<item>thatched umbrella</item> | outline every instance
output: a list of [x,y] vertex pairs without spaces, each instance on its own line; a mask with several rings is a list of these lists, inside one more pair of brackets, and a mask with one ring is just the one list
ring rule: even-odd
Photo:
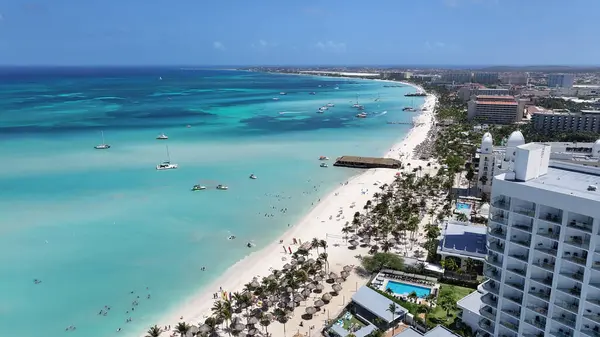
[[316,286],[312,283],[308,283],[310,284],[307,284],[306,289],[312,290],[315,289]]
[[348,265],[347,265],[343,267],[343,269],[345,272],[349,272],[354,268]]
[[247,335],[248,335],[252,336],[257,334],[258,333],[258,329],[254,328],[252,328],[248,330]]
[[324,289],[324,285],[323,284],[319,284],[317,285],[316,286],[316,290],[322,291]]
[[282,268],[287,270],[293,268],[291,267],[293,266],[288,263],[287,263],[283,266],[284,267]]
[[337,293],[338,293],[342,290],[342,286],[338,284],[334,284],[332,287],[333,291]]
[[259,317],[263,314],[263,310],[260,308],[255,308],[251,311],[251,315],[254,317]]
[[361,239],[359,238],[361,237],[355,234],[351,236],[351,238],[353,241]]
[[323,277],[319,275],[315,275],[313,278],[314,281],[317,282],[323,281]]
[[266,279],[272,281],[276,281],[277,279],[278,278],[274,275],[273,274],[269,275]]
[[342,271],[340,274],[340,276],[344,279],[346,279],[349,275],[349,273],[345,271]]
[[258,318],[254,317],[250,317],[247,322],[249,325],[253,325],[258,324],[259,321]]
[[250,284],[251,287],[256,288],[260,287],[260,284],[255,278]]
[[241,318],[237,316],[236,316],[231,319],[231,325],[233,326],[237,324],[242,324],[243,322]]
[[299,294],[295,296],[294,299],[295,302],[303,302],[301,301],[305,300],[304,296],[303,296]]
[[341,277],[337,278],[334,280],[336,283],[341,283],[345,281],[345,279]]
[[326,277],[327,275],[327,274],[324,270],[320,270],[322,271],[319,271],[318,275],[323,276],[321,277]]
[[305,312],[310,315],[314,315],[317,311],[318,310],[314,307],[311,306],[307,307],[306,306]]
[[322,299],[323,301],[327,302],[331,301],[332,297],[332,295],[328,293],[324,293],[326,294],[323,294]]
[[350,239],[349,244],[353,246],[358,246],[359,244],[359,242],[355,240],[351,240]]
[[232,326],[233,330],[239,331],[243,331],[245,329],[245,325],[240,323],[239,323],[237,324],[236,324]]
[[289,287],[285,287],[287,288],[285,289],[287,293],[291,293],[295,290],[293,288],[288,286]]
[[286,309],[293,310],[295,308],[295,304],[292,300],[292,302],[289,302],[286,307]]
[[298,263],[298,261],[294,259],[290,261],[290,263],[292,266],[296,266]]
[[211,331],[212,328],[206,324],[204,324],[199,327],[199,332],[202,333],[206,333],[210,331]]
[[267,312],[262,316],[262,320],[272,321],[271,320],[273,319],[273,315],[269,312]]
[[306,258],[302,256],[299,256],[296,260],[300,263],[304,263],[306,260]]
[[329,275],[329,279],[334,279],[338,278],[337,274],[333,272],[332,271]]
[[321,307],[325,305],[324,301],[322,300],[317,300],[314,302],[314,306],[317,307]]
[[301,293],[301,295],[305,297],[305,298],[310,296],[311,292],[309,289],[304,289]]

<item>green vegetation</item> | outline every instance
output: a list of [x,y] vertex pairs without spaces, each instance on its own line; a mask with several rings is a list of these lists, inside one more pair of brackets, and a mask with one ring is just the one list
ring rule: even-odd
[[376,253],[371,256],[366,256],[361,258],[361,263],[364,269],[370,273],[374,273],[386,268],[397,270],[402,270],[404,265],[403,259],[397,255],[392,253]]
[[570,100],[566,100],[559,98],[537,98],[535,102],[536,105],[547,109],[567,109],[571,111],[578,111],[582,110],[589,109],[589,106],[585,103],[578,103]]

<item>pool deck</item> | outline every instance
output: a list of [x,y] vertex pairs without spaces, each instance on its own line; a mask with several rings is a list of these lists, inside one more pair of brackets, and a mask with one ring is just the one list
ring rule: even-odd
[[[432,282],[424,279],[420,279],[417,277],[408,276],[404,275],[395,275],[387,273],[381,272],[376,275],[371,284],[377,289],[381,291],[386,291],[388,283],[389,282],[403,283],[409,285],[429,289],[431,293],[438,295],[439,292],[440,284],[436,282]],[[408,300],[407,295],[403,294],[398,294],[394,293],[393,296],[399,298],[406,300]],[[417,304],[425,300],[421,298],[417,299]],[[417,282],[419,281],[424,283]]]

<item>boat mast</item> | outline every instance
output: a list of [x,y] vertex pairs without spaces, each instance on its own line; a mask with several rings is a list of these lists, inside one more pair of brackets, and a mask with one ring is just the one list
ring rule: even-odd
[[103,130],[101,130],[102,143],[100,144],[105,144],[105,138],[104,140]]
[[168,161],[170,164],[170,156],[169,152],[168,145],[166,145],[166,149],[167,153]]

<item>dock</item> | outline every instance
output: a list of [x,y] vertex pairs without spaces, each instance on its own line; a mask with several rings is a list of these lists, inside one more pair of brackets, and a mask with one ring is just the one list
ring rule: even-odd
[[401,162],[398,160],[390,158],[367,157],[349,156],[343,156],[336,159],[334,166],[344,167],[359,168],[365,169],[374,168],[380,168],[399,169],[401,166]]

